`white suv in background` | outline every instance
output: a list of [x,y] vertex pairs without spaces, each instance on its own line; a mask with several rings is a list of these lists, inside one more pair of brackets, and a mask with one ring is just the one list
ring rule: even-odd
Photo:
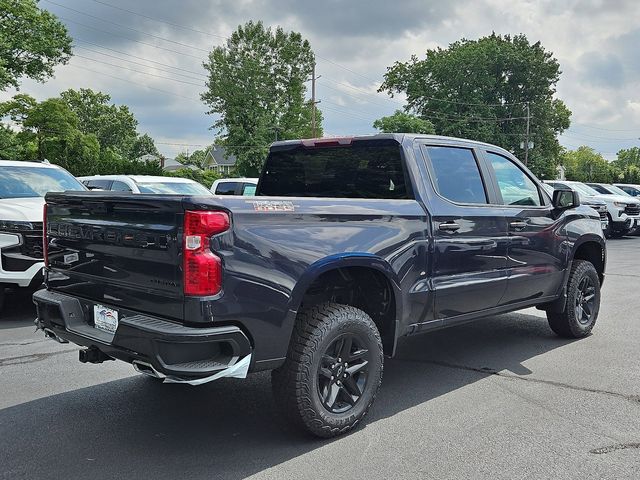
[[91,190],[99,190],[119,192],[160,194],[206,195],[211,195],[208,189],[192,179],[177,177],[154,176],[142,175],[96,175],[90,176],[77,177],[81,182]]
[[6,287],[37,288],[42,282],[43,252],[43,219],[44,195],[49,191],[86,190],[69,172],[57,166],[46,163],[0,160],[0,311],[3,304]]
[[553,180],[544,182],[556,188],[561,187],[567,187],[579,193],[581,197],[594,198],[604,201],[607,205],[607,212],[609,223],[609,229],[605,233],[607,238],[614,237],[621,237],[628,234],[637,227],[640,227],[640,201],[623,192],[625,194],[617,194],[609,193],[603,194],[588,185],[580,182]]

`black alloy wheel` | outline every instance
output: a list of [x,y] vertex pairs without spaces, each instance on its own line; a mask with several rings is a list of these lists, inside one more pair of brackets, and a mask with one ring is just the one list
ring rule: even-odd
[[329,412],[337,414],[344,413],[356,405],[367,385],[369,358],[369,350],[364,347],[365,343],[354,334],[344,334],[333,341],[322,356],[318,370],[318,393],[324,406]]

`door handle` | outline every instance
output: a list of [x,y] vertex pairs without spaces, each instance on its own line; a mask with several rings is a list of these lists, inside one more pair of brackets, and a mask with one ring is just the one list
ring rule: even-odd
[[518,231],[522,230],[527,227],[527,222],[521,221],[513,221],[515,222],[511,222],[509,225],[512,230]]
[[460,229],[460,225],[452,221],[447,221],[449,222],[443,222],[438,225],[439,230],[445,231],[454,232]]

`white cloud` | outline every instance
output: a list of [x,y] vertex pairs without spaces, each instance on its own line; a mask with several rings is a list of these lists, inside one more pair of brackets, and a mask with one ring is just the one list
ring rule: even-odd
[[[74,57],[69,65],[56,68],[56,77],[44,84],[24,81],[21,90],[43,100],[69,88],[87,87],[109,93],[116,103],[127,103],[140,122],[139,131],[149,133],[162,143],[210,144],[214,133],[208,129],[215,119],[204,114],[206,107],[198,100],[205,80],[202,62],[213,45],[219,45],[239,25],[251,19],[301,32],[311,43],[318,56],[318,91],[323,111],[325,131],[334,134],[371,133],[373,120],[403,106],[403,96],[391,99],[376,91],[388,66],[416,55],[422,58],[427,49],[445,46],[463,37],[472,39],[492,33],[525,33],[531,42],[539,41],[559,60],[563,74],[558,86],[558,97],[565,101],[573,113],[571,129],[563,139],[567,146],[585,143],[606,153],[635,144],[627,139],[640,136],[640,57],[636,51],[640,40],[640,2],[628,0],[572,0],[560,2],[553,0],[453,0],[448,2],[409,0],[399,5],[383,0],[329,0],[325,2],[299,0],[181,1],[178,9],[175,2],[108,0],[115,8],[84,0],[56,0],[64,8],[44,1],[40,5],[63,17],[78,47],[75,53],[87,58]],[[162,152],[171,157],[183,146],[159,145]],[[165,20],[164,24],[123,10]],[[13,92],[0,92],[0,99],[7,99]]]

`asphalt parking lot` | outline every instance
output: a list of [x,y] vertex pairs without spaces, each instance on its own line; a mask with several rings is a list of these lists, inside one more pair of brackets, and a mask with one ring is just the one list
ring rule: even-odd
[[198,387],[159,384],[134,372],[130,366],[116,361],[94,366],[78,363],[76,347],[45,340],[41,332],[34,333],[34,311],[27,296],[12,296],[0,322],[0,479],[126,478],[181,479],[220,478],[336,478],[518,478],[639,479],[640,471],[640,236],[609,241],[608,269],[599,319],[592,336],[575,342],[554,337],[541,312],[532,309],[405,340],[397,358],[386,362],[382,389],[365,425],[346,437],[328,441],[313,439],[288,429],[276,415],[267,374],[257,374],[244,381],[227,379]]

